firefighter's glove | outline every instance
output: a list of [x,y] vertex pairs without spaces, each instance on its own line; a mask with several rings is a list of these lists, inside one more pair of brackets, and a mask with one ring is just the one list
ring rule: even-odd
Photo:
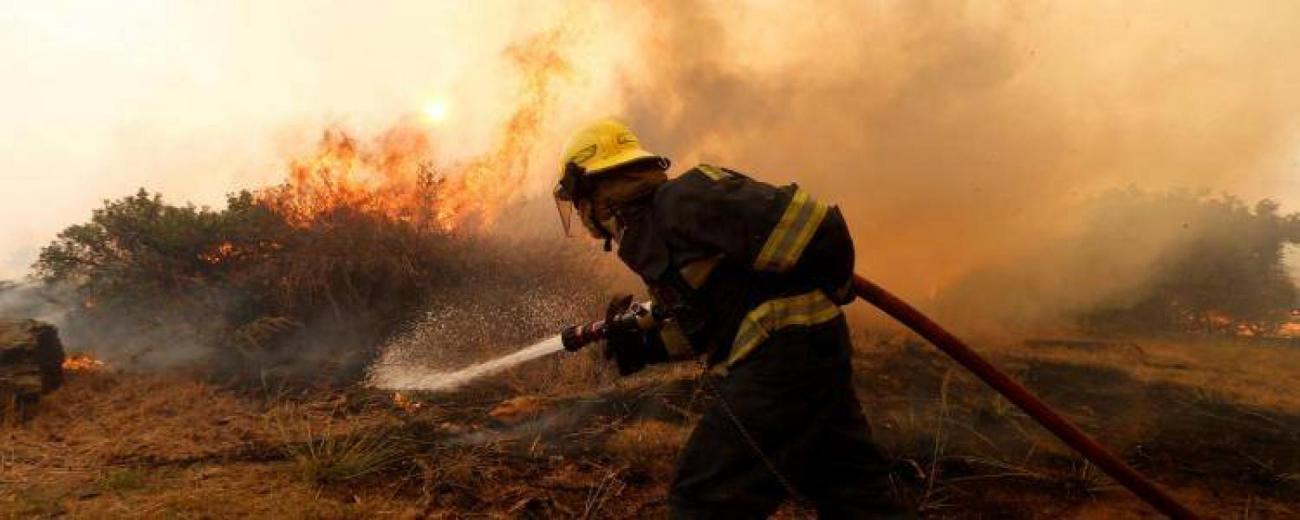
[[656,331],[645,331],[636,326],[635,321],[624,318],[631,308],[633,297],[629,295],[618,295],[612,299],[607,309],[606,322],[607,328],[603,353],[606,359],[614,359],[620,375],[626,376],[642,370],[647,364],[666,360],[666,351]]

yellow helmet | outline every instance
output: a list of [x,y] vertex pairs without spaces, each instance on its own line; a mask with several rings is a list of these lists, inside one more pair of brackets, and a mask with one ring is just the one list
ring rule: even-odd
[[[636,163],[654,161],[667,170],[670,161],[642,148],[639,139],[626,124],[611,118],[603,118],[588,124],[573,134],[565,148],[562,159],[561,176],[554,190],[554,194],[566,234],[570,231],[569,218],[574,205],[587,200],[591,196],[592,180],[602,174],[620,167]],[[595,237],[608,239],[610,234],[600,222],[584,212],[582,220]]]
[[631,163],[649,159],[664,160],[642,148],[637,137],[623,122],[610,118],[605,118],[590,123],[572,135],[564,151],[563,165],[572,163],[581,168],[588,174],[598,174]]

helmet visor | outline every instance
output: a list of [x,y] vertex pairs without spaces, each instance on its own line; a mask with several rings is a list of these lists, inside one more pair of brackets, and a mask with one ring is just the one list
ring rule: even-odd
[[575,202],[581,194],[583,186],[583,179],[584,171],[574,163],[566,163],[565,171],[561,179],[554,189],[553,195],[566,236],[572,236],[571,229],[571,218],[574,211]]
[[567,237],[572,237],[571,226],[571,220],[574,209],[574,204],[570,201],[564,200],[557,196],[555,199],[557,209],[564,232]]

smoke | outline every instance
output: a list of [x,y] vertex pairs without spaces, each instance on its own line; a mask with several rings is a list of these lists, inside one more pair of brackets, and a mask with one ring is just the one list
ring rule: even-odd
[[29,282],[7,282],[0,279],[0,318],[17,319],[34,319],[57,324],[61,323],[68,312],[67,302],[59,288],[52,288]]
[[[1155,190],[1185,186],[1300,203],[1296,168],[1300,103],[1300,63],[1288,51],[1300,47],[1300,5],[1287,1],[1225,2],[1160,0],[1142,3],[978,2],[678,2],[633,4],[478,2],[471,4],[322,5],[312,1],[172,7],[148,2],[124,8],[77,2],[19,7],[0,20],[0,66],[22,76],[0,88],[0,108],[15,119],[0,130],[0,273],[15,277],[58,229],[83,219],[99,200],[147,186],[176,199],[215,204],[229,191],[281,182],[286,160],[312,148],[323,127],[342,126],[369,140],[397,121],[416,121],[429,103],[445,107],[445,120],[423,122],[440,167],[469,164],[496,149],[513,149],[510,199],[532,200],[500,216],[498,230],[514,234],[562,236],[545,203],[564,136],[587,119],[613,113],[631,122],[648,146],[686,167],[698,161],[716,162],[776,183],[796,181],[845,211],[859,248],[859,271],[925,305],[972,273],[996,264],[1038,272],[1061,268],[1035,254],[1042,244],[1079,230],[1094,195],[1129,184]],[[1140,246],[1090,254],[1096,286],[1071,287],[1073,301],[1085,302],[1132,283],[1169,239],[1158,235],[1133,237]],[[528,142],[502,147],[514,124],[529,124]],[[540,107],[521,121],[512,120],[521,105]],[[541,37],[548,54],[526,52]]]
[[[774,182],[796,181],[845,210],[859,249],[859,271],[927,305],[946,288],[985,266],[1011,264],[1033,278],[1062,268],[1092,270],[1069,279],[1095,281],[1039,294],[1044,299],[1063,297],[1082,305],[1135,282],[1172,237],[1155,234],[1128,237],[1127,247],[1098,243],[1096,251],[1076,251],[1094,263],[1058,262],[1035,253],[1051,240],[1073,233],[1095,216],[1086,211],[1095,195],[1117,187],[1210,189],[1249,197],[1274,197],[1295,205],[1295,146],[1300,143],[1300,64],[1281,50],[1300,46],[1300,6],[1285,2],[1179,2],[1127,4],[1036,2],[823,2],[812,5],[758,4],[740,10],[705,3],[665,5],[651,13],[656,29],[644,46],[646,61],[658,65],[630,93],[626,116],[645,134],[642,140],[687,165],[701,159],[735,167]],[[995,290],[980,305],[1034,305],[1030,302],[999,302]]]

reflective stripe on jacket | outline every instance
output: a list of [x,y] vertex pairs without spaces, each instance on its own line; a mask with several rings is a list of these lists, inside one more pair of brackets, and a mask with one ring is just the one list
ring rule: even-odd
[[750,354],[774,333],[787,327],[798,326],[814,326],[831,321],[841,315],[840,307],[832,302],[822,290],[814,290],[807,293],[788,297],[771,299],[761,304],[744,317],[724,366],[729,368]]

